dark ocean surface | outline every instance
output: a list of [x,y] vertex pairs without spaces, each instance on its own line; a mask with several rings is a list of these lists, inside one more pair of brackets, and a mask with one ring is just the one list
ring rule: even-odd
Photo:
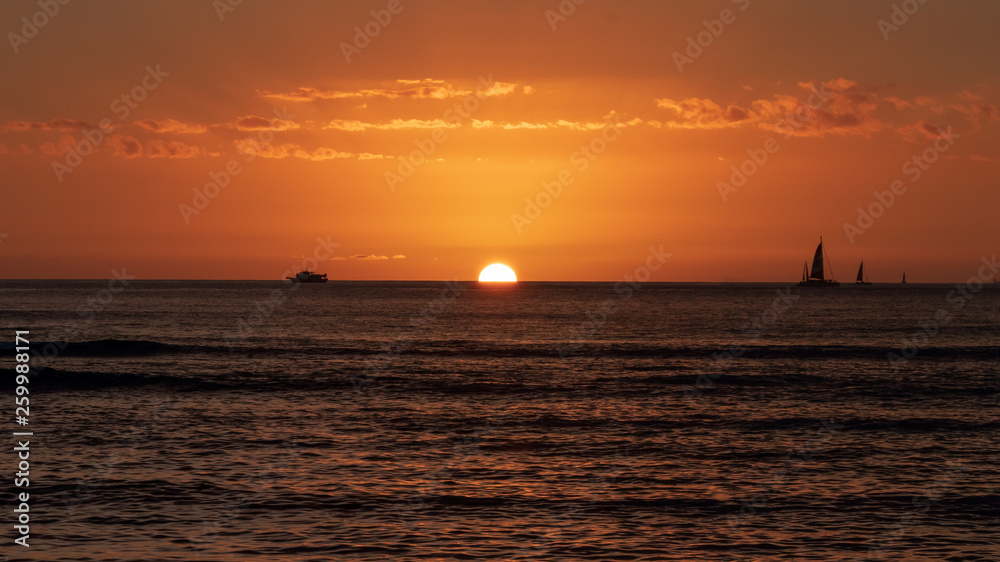
[[[307,285],[260,282],[133,281],[112,293],[106,281],[2,281],[0,305],[6,335],[0,341],[8,431],[30,431],[30,549],[13,545],[15,440],[8,432],[3,554],[11,560],[189,560],[208,561],[535,560],[1000,560],[1000,286],[906,285],[801,289],[782,284],[528,283],[492,288],[473,283],[347,282]],[[14,330],[31,331],[30,425],[14,424]]]

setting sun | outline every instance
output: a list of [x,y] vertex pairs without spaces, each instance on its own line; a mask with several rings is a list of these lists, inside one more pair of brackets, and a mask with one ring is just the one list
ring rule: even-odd
[[479,276],[479,282],[516,282],[517,278],[515,272],[509,267],[503,264],[498,263],[490,265],[483,269]]

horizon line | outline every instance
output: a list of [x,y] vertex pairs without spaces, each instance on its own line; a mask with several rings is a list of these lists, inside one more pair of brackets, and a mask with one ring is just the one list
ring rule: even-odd
[[[512,282],[481,282],[476,279],[459,280],[455,279],[328,279],[329,283],[398,283],[402,282],[419,283],[438,283],[445,282],[494,284],[499,285],[516,285],[521,283],[626,283],[621,279],[597,280],[528,280],[522,279]],[[323,283],[294,283],[285,279],[255,279],[209,278],[196,279],[192,278],[150,278],[148,279],[132,279],[128,281],[157,282],[269,282],[293,285]],[[762,280],[740,281],[713,281],[709,280],[689,281],[670,280],[666,281],[653,281],[636,282],[641,285],[654,284],[757,284],[796,285],[800,280],[782,281],[766,281]],[[107,281],[107,278],[0,278],[0,283],[12,281]],[[871,282],[871,285],[937,285],[964,284],[968,281],[909,281],[905,283],[895,282]],[[841,286],[865,285],[847,281],[841,282]],[[985,286],[999,283],[995,278],[992,283],[984,281]]]

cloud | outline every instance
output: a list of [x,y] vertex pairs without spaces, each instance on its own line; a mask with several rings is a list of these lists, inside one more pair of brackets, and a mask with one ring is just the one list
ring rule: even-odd
[[85,121],[60,118],[56,118],[46,122],[18,121],[9,121],[3,125],[2,131],[7,132],[50,131],[71,131],[89,129],[97,129],[98,125]]
[[301,125],[289,120],[283,120],[276,118],[269,118],[251,115],[237,118],[231,125],[239,131],[251,131],[266,130],[281,131],[298,129]]
[[199,147],[191,145],[178,141],[166,141],[155,139],[147,142],[145,149],[145,155],[150,158],[193,158],[205,155]]
[[396,80],[397,83],[405,85],[445,85],[447,84],[444,80],[425,78],[427,79],[400,79]]
[[372,123],[353,120],[334,120],[324,127],[326,129],[332,129],[351,132],[362,132],[369,129],[384,130],[419,129],[454,128],[460,126],[459,124],[446,121],[442,119],[427,120],[411,119],[395,119],[386,123]]
[[680,117],[680,121],[673,121],[673,128],[690,129],[710,129],[736,126],[750,118],[749,112],[744,108],[734,105],[730,105],[725,109],[711,100],[693,97],[678,101],[667,99],[655,99],[659,108],[671,111]]
[[186,123],[173,119],[164,119],[159,121],[150,119],[133,122],[138,126],[150,131],[160,133],[195,134],[204,133],[208,131],[208,126],[197,124]]
[[912,108],[915,106],[913,104],[897,97],[891,96],[882,98],[883,100],[888,102],[894,106],[896,110],[900,110],[908,108]]
[[987,103],[975,103],[968,105],[952,105],[951,108],[966,116],[968,121],[974,130],[979,130],[984,125],[1000,121],[1000,113],[995,105]]
[[659,108],[671,111],[673,118],[661,122],[661,126],[674,129],[719,129],[755,126],[763,130],[796,136],[823,136],[830,134],[867,136],[882,129],[885,125],[875,114],[880,99],[871,91],[850,80],[839,78],[825,82],[801,82],[797,84],[802,91],[800,96],[777,94],[768,99],[758,99],[751,102],[748,107],[730,104],[724,108],[713,100],[693,97],[680,100],[664,99],[655,100]]
[[[386,255],[366,254],[353,254],[349,259],[363,261],[383,261],[390,260],[390,257]],[[405,255],[397,254],[391,257],[392,260],[400,260],[405,259]],[[344,260],[348,258],[334,258],[340,260]]]
[[311,87],[300,87],[290,92],[280,92],[258,91],[261,96],[294,102],[307,102],[321,100],[354,99],[435,99],[440,100],[467,96],[475,94],[482,98],[507,95],[515,91],[518,86],[522,86],[522,91],[526,94],[531,94],[531,87],[513,83],[495,82],[489,87],[476,90],[460,88],[441,80],[430,79],[412,80],[403,79],[394,81],[398,88],[377,88],[353,90],[327,90]]
[[60,139],[58,143],[44,142],[39,148],[40,152],[45,155],[53,156],[62,155],[66,153],[69,147],[76,145],[76,140],[70,135],[63,135]]
[[[514,93],[519,85],[514,83],[498,82],[493,82],[491,86],[478,91],[476,95],[482,98],[496,97],[505,96],[509,94]],[[522,87],[522,92],[530,95],[534,89],[526,85]],[[466,91],[463,95],[463,97],[472,93],[472,91]]]
[[[996,105],[987,102],[984,96],[964,90],[955,95],[961,102],[948,105],[944,101],[928,96],[918,96],[912,101],[903,100],[897,97],[888,96],[880,99],[893,105],[896,110],[913,109],[928,111],[940,119],[949,109],[964,115],[973,130],[979,130],[985,125],[996,122],[1000,122],[1000,113]],[[912,140],[921,135],[920,131],[912,125],[906,125],[896,128],[908,140]]]
[[925,96],[921,96],[914,99],[914,104],[919,107],[925,107],[930,109],[934,114],[943,114],[945,109],[943,104],[939,101],[932,97]]
[[979,101],[983,101],[984,97],[980,95],[974,94],[967,90],[964,90],[958,94],[959,99],[966,101],[973,101],[971,102]]
[[[868,136],[883,129],[885,125],[875,114],[880,100],[872,89],[866,88],[853,81],[842,78],[826,82],[799,82],[799,86],[807,95],[805,100],[794,98],[792,111],[788,112],[764,114],[764,129],[787,133],[790,126],[796,136],[823,136],[827,134]],[[759,107],[755,101],[754,110]]]
[[119,134],[111,135],[107,145],[112,149],[112,155],[128,158],[141,157],[143,148],[140,142],[133,137]]
[[379,154],[342,152],[329,147],[321,147],[311,150],[306,149],[297,144],[288,143],[279,145],[269,144],[261,144],[251,139],[239,139],[233,142],[242,154],[254,154],[261,157],[273,159],[296,158],[311,161],[324,161],[338,159],[348,159],[367,160],[392,158],[388,156]]
[[931,124],[921,120],[914,124],[910,125],[905,125],[897,128],[897,132],[908,142],[920,142],[924,140],[932,140],[945,137],[946,129],[936,125]]
[[[544,130],[561,129],[583,131],[601,130],[611,125],[613,114],[606,117],[606,121],[571,121],[562,119],[553,121],[533,122],[522,121],[518,122],[498,122],[490,120],[483,120],[471,119],[471,126],[475,129],[529,130]],[[645,122],[637,117],[629,121],[616,122],[618,127],[636,126]]]
[[[377,130],[388,130],[454,128],[461,128],[462,124],[439,119],[428,120],[412,119],[395,119],[388,122],[376,123],[353,120],[333,120],[323,128],[351,132],[362,132],[370,129]],[[593,130],[601,130],[609,125],[609,120],[613,118],[614,113],[605,117],[606,121],[597,121],[583,122],[563,120],[540,122],[499,122],[491,120],[484,120],[472,119],[470,123],[473,129],[500,129],[505,130],[528,129],[540,130],[551,129],[565,129],[586,131]],[[634,126],[644,122],[640,119],[636,118],[630,121],[617,123],[620,126]]]
[[240,141],[236,141],[237,145],[241,152],[253,153],[264,158],[280,159],[287,158],[296,158],[313,161],[320,161],[343,158],[355,158],[354,154],[346,152],[341,152],[328,147],[320,147],[310,151],[296,144],[271,145],[271,144],[262,145],[255,143],[249,146]]
[[197,146],[178,141],[167,141],[159,139],[148,140],[143,143],[134,137],[118,134],[109,137],[107,144],[113,156],[128,158],[139,158],[137,157],[179,159],[194,158],[204,156],[218,156],[218,153],[209,153]]

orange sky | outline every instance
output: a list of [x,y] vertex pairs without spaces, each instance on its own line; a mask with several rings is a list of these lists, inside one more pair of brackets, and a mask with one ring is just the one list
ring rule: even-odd
[[[849,281],[863,258],[874,281],[896,282],[905,268],[910,281],[959,281],[975,274],[981,257],[997,253],[1000,51],[1000,3],[930,1],[908,16],[887,1],[821,2],[738,0],[676,2],[588,0],[569,13],[572,2],[546,1],[244,2],[226,11],[226,0],[186,2],[71,2],[49,17],[35,1],[0,3],[0,20],[8,42],[0,51],[0,162],[4,200],[0,213],[0,278],[104,278],[121,266],[139,278],[277,279],[318,249],[317,237],[339,244],[318,268],[334,279],[473,279],[489,262],[505,262],[524,280],[618,280],[644,263],[651,246],[672,254],[654,281],[793,281],[822,234],[838,280]],[[858,207],[877,207],[898,179],[892,205],[858,233]],[[227,187],[201,201],[193,192],[228,174]],[[730,190],[733,165],[753,171],[742,186]],[[401,170],[401,155],[418,164]],[[367,26],[378,34],[354,39]],[[547,207],[527,209],[526,197]]]

